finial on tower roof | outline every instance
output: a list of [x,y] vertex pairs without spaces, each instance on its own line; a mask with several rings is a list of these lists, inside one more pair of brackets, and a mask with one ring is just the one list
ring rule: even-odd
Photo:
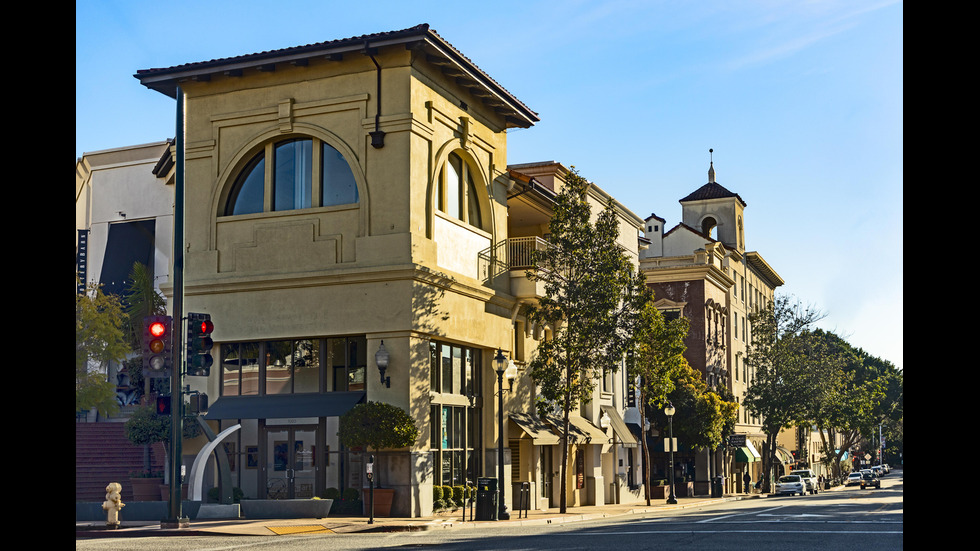
[[713,167],[713,149],[709,149],[710,160],[711,158],[708,174],[708,183],[715,183],[715,173]]

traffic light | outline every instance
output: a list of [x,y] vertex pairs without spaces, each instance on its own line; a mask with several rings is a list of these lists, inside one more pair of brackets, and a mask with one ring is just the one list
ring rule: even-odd
[[171,413],[171,396],[158,396],[156,400],[156,411],[157,415],[165,416],[169,416]]
[[171,316],[148,316],[143,319],[142,348],[143,371],[151,376],[164,376],[168,375],[173,363],[173,322]]
[[188,313],[188,322],[186,356],[186,374],[192,376],[209,376],[210,368],[213,363],[213,358],[210,352],[213,346],[213,341],[210,336],[213,331],[214,326],[210,319],[210,314]]

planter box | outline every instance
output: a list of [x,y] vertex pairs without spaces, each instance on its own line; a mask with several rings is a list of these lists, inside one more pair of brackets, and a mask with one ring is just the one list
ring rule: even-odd
[[[166,484],[161,484],[159,487],[159,496],[160,500],[169,502],[170,498],[170,486]],[[181,497],[182,501],[186,501],[188,496],[188,485],[183,483],[181,491]]]
[[249,519],[268,518],[282,519],[289,518],[324,518],[328,516],[333,502],[333,499],[286,499],[282,500],[241,500],[240,505],[242,516]]
[[[394,494],[394,489],[390,488],[373,488],[374,496],[377,502],[374,508],[374,517],[389,517]],[[364,511],[364,515],[371,516],[371,489],[362,489],[363,495]]]
[[665,485],[655,485],[650,487],[650,499],[666,499],[669,495],[669,486]]
[[162,477],[158,478],[130,478],[129,482],[132,490],[133,501],[160,501],[160,487],[163,481]]

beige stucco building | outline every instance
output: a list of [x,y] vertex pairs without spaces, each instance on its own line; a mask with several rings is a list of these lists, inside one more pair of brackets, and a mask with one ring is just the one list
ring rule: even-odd
[[[681,221],[668,231],[664,226],[665,220],[655,215],[646,218],[645,235],[652,245],[641,253],[641,268],[654,291],[658,306],[662,311],[688,318],[691,322],[685,357],[691,365],[702,372],[710,388],[729,390],[738,404],[743,404],[745,394],[754,379],[753,369],[744,362],[753,331],[748,316],[773,300],[775,289],[784,282],[758,252],[747,250],[744,217],[746,202],[736,193],[730,191],[715,181],[713,162],[708,170],[708,182],[680,200],[682,208]],[[734,434],[744,437],[744,443],[725,452],[713,454],[698,453],[696,481],[704,492],[711,476],[725,475],[725,492],[742,492],[742,475],[747,471],[755,482],[761,473],[758,451],[765,439],[759,420],[740,406]]]
[[[241,425],[226,442],[233,459],[233,482],[249,497],[313,497],[328,488],[365,487],[363,455],[343,450],[337,438],[337,417],[362,400],[390,402],[408,411],[422,431],[413,447],[377,453],[376,483],[396,489],[393,516],[422,516],[432,513],[432,485],[472,484],[478,476],[496,476],[498,445],[505,446],[507,502],[512,503],[513,488],[527,481],[536,508],[552,506],[558,494],[555,431],[532,415],[535,391],[522,369],[548,328],[528,326],[520,307],[541,292],[525,277],[524,253],[546,239],[551,200],[560,188],[565,167],[553,162],[508,166],[506,130],[531,127],[539,117],[425,24],[413,28],[217,60],[140,71],[135,75],[144,86],[182,101],[183,118],[184,245],[183,310],[211,314],[217,355],[209,377],[187,377],[186,384],[212,397],[207,419],[217,431]],[[599,381],[594,401],[578,409],[580,434],[571,457],[569,505],[638,500],[642,493],[632,466],[635,441],[622,424],[624,373]],[[514,387],[504,392],[505,440],[497,432],[497,377],[492,360],[500,350],[514,365]],[[620,205],[622,246],[638,261],[637,235],[644,221]],[[388,369],[380,374],[375,355],[382,347],[391,355]],[[596,186],[590,194],[598,210],[609,198]]]

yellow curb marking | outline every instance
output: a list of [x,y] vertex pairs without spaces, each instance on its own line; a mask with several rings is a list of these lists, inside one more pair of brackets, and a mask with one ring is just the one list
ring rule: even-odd
[[334,533],[333,531],[321,525],[303,525],[299,526],[267,526],[268,529],[278,535],[314,533]]

